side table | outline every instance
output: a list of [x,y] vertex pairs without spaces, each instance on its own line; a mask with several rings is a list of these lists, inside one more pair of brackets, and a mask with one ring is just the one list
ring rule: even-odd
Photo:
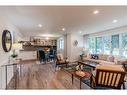
[[91,76],[91,74],[87,72],[78,70],[78,71],[73,72],[72,75],[72,83],[73,85],[74,77],[75,77],[79,79],[80,81],[80,90],[81,88],[81,83],[82,85],[81,81],[82,83],[82,79],[86,78],[90,78]]

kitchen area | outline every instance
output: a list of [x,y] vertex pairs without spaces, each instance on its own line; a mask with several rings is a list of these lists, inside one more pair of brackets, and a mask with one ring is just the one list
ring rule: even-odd
[[18,56],[19,59],[24,60],[32,60],[30,61],[34,60],[38,60],[42,63],[43,62],[47,62],[54,61],[56,59],[57,43],[57,39],[55,38],[48,38],[36,37],[32,37],[31,36],[30,41],[20,41],[19,43],[23,44],[22,45],[22,50],[20,50],[20,52]]

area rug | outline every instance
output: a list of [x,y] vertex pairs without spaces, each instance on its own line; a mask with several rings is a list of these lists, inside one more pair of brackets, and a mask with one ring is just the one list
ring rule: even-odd
[[[70,73],[76,71],[76,66],[78,66],[78,64],[70,64],[66,67],[65,66],[61,67],[61,69],[66,71]],[[91,87],[90,82],[90,78],[85,78],[81,81],[84,83],[90,87]],[[83,69],[83,71],[90,73],[91,73],[91,69],[93,69],[87,66],[84,66]]]

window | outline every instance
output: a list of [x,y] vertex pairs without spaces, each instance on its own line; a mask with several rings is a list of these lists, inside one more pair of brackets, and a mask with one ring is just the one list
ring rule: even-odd
[[103,48],[102,45],[103,47],[102,37],[96,37],[96,53],[98,54],[102,52]]
[[127,58],[127,33],[123,33],[125,34],[122,34],[122,43],[123,55],[124,56]]
[[104,54],[108,54],[109,56],[111,49],[111,39],[110,38],[112,37],[108,36],[104,36],[106,37],[103,37],[103,48]]
[[125,34],[122,34],[122,48],[125,50],[127,50],[127,33],[123,33]]
[[119,55],[119,34],[115,35],[112,35],[112,54],[115,55]]
[[94,37],[90,37],[89,40],[89,52],[93,54],[94,52],[95,54],[95,47],[96,49],[95,44],[95,38]]
[[[119,56],[120,54],[126,57],[127,59],[127,33],[122,33],[124,34],[119,34],[106,36],[100,37],[89,37],[89,52],[92,53],[100,54],[101,53],[109,55],[111,54],[115,56]],[[119,42],[120,41],[122,42]]]
[[59,41],[59,47],[60,49],[64,49],[64,41],[65,40],[61,39]]

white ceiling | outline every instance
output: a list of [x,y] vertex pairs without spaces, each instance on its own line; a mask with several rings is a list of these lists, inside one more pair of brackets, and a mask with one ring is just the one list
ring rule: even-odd
[[[94,33],[113,28],[127,25],[127,6],[9,6],[5,7],[1,6],[0,9],[0,13],[1,13],[12,23],[16,26],[17,26],[24,36],[38,36],[49,35],[54,36],[56,37],[66,33],[74,33],[81,34],[78,32],[82,31],[82,34]],[[94,9],[95,10],[99,10],[99,14],[93,14]],[[113,19],[117,19],[119,21],[116,23],[112,23]],[[41,29],[40,27],[39,29],[38,24],[42,24],[43,26]],[[62,31],[63,26],[64,27],[66,28],[66,31]]]

